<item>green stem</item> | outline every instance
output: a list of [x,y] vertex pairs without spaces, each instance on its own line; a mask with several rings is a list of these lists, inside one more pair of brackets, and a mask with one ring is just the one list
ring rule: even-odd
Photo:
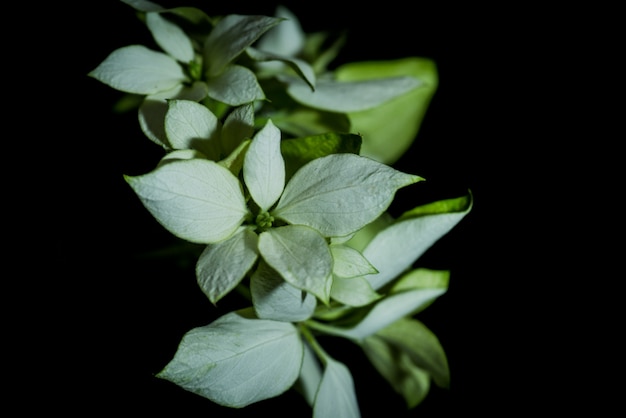
[[315,338],[313,334],[307,326],[309,323],[307,320],[307,323],[300,323],[299,327],[301,333],[314,351],[321,362],[325,365],[327,361],[328,355],[322,347]]
[[327,334],[338,336],[342,336],[342,334],[337,331],[336,327],[331,326],[312,320],[307,320],[305,324],[310,328],[324,333]]

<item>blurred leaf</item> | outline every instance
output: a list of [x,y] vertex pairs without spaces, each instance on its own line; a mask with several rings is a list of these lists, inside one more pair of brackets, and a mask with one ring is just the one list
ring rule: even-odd
[[378,331],[377,336],[408,354],[414,364],[429,373],[437,385],[445,388],[449,386],[450,379],[448,362],[444,351],[438,339],[433,332],[428,329],[423,323],[415,319],[409,318],[403,318]]
[[318,135],[289,139],[281,141],[281,152],[285,160],[286,164],[287,177],[289,178],[303,165],[317,158],[337,153],[349,153],[358,154],[360,148],[361,140],[360,136],[349,134],[328,133]]
[[337,79],[344,82],[352,82],[377,79],[385,77],[409,76],[421,81],[420,86],[373,108],[347,113],[351,123],[351,131],[363,135],[364,141],[361,154],[391,165],[396,161],[406,152],[413,142],[418,132],[431,100],[438,86],[438,76],[436,67],[433,61],[425,58],[412,57],[398,60],[349,63],[340,66],[335,72]]
[[376,335],[372,335],[364,340],[361,344],[362,349],[372,364],[378,371],[389,383],[395,391],[404,397],[408,408],[413,408],[422,402],[428,394],[430,387],[430,375],[426,372],[415,365],[411,360],[408,354]]
[[359,418],[360,414],[353,380],[349,369],[343,364],[329,357],[325,357],[325,366],[322,379],[317,392],[313,409],[313,418],[327,418],[331,417],[352,418]]

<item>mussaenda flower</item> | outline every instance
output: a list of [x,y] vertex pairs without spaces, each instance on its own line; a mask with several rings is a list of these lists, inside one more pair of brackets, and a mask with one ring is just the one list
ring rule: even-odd
[[160,165],[151,172],[140,176],[125,176],[128,182],[148,210],[170,232],[186,241],[207,244],[197,263],[198,281],[210,300],[215,303],[233,289],[245,276],[260,257],[286,281],[297,288],[315,295],[324,303],[328,303],[332,284],[333,260],[329,243],[332,238],[349,236],[374,220],[387,209],[398,189],[423,180],[420,176],[404,173],[365,157],[348,153],[333,154],[315,159],[304,165],[286,183],[285,164],[280,148],[281,132],[270,120],[253,136],[243,160],[243,182],[225,166],[211,160],[195,158],[171,161]]

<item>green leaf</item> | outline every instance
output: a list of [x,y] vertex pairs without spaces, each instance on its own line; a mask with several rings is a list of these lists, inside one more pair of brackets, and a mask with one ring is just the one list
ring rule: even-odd
[[432,301],[446,292],[446,289],[418,289],[391,294],[379,300],[360,322],[353,326],[348,328],[328,327],[328,331],[335,334],[352,340],[359,341],[377,332],[383,328],[406,316],[413,315],[424,307],[430,305]]
[[373,302],[379,299],[381,295],[374,291],[368,281],[362,276],[376,272],[376,270],[360,252],[346,245],[340,244],[334,244],[329,246],[333,257],[333,284],[331,288],[331,298],[338,302],[352,307],[364,306]]
[[390,293],[397,293],[405,290],[422,289],[430,288],[433,289],[437,288],[444,289],[448,288],[450,273],[448,270],[435,270],[423,268],[419,268],[412,270],[400,277],[393,285],[390,290]]
[[413,408],[422,402],[428,394],[430,387],[430,375],[412,363],[409,355],[376,335],[372,335],[364,340],[361,344],[362,349],[372,364],[378,371],[390,384],[395,391],[404,397],[408,408]]
[[390,100],[407,93],[421,85],[421,81],[413,77],[395,77],[349,82],[341,82],[332,80],[320,79],[316,82],[315,91],[312,91],[310,86],[297,78],[293,77],[280,76],[280,80],[287,83],[287,92],[293,99],[302,104],[317,109],[338,112],[356,112],[374,108]]
[[208,95],[212,98],[232,106],[238,106],[258,100],[265,100],[265,95],[255,75],[252,71],[245,67],[237,65],[230,65],[221,73],[212,78],[207,82],[208,90]]
[[384,212],[383,214],[372,222],[366,225],[350,237],[345,243],[358,251],[362,252],[364,249],[378,233],[393,223],[394,219],[388,212]]
[[270,319],[278,321],[293,322],[298,322],[303,321],[311,317],[316,307],[316,300],[313,295],[295,287],[287,282],[273,269],[265,263],[261,262],[251,278],[250,287],[254,309],[258,317],[264,319]]
[[182,68],[176,60],[164,53],[151,50],[141,45],[131,45],[114,50],[111,54],[92,71],[88,75],[115,89],[126,92],[147,95],[170,89],[188,80]]
[[290,108],[285,112],[278,114],[272,116],[275,123],[283,133],[288,133],[294,137],[306,137],[331,132],[346,132],[350,131],[350,123],[346,114],[319,110],[300,106],[292,109]]
[[426,208],[416,208],[406,213],[389,226],[378,233],[361,253],[377,268],[378,273],[366,277],[376,291],[394,279],[408,268],[429,248],[438,240],[446,234],[468,214],[472,206],[471,195],[459,198],[449,199],[436,203],[429,203]]
[[398,189],[423,180],[419,176],[406,174],[367,158],[351,154],[334,154],[316,159],[305,165],[296,172],[288,183],[273,213],[275,217],[280,218],[292,224],[308,225],[320,232],[325,236],[341,236],[351,234],[371,222],[383,213],[391,203],[395,194]]
[[374,273],[378,272],[373,265],[358,251],[346,245],[331,245],[330,248],[334,263],[333,272],[334,275],[345,278],[350,278]]
[[122,2],[127,4],[133,7],[137,10],[146,12],[157,11],[161,11],[165,10],[163,7],[155,3],[145,0],[121,0]]
[[172,382],[187,390],[221,405],[234,408],[241,408],[256,402],[281,395],[291,387],[298,377],[303,357],[303,344],[294,325],[286,322],[246,318],[234,311],[219,318],[209,325],[192,329],[184,335],[173,358],[156,376]]
[[246,152],[250,144],[251,140],[245,140],[227,157],[219,161],[219,164],[227,168],[236,176],[238,176],[242,168],[245,157]]
[[192,43],[190,39],[186,34],[179,26],[164,18],[157,12],[148,12],[146,15],[146,24],[153,36],[157,44],[168,54],[177,60],[185,64],[191,62],[194,58],[194,51]]
[[166,136],[164,122],[168,108],[167,99],[191,100],[197,102],[205,98],[207,94],[207,87],[205,83],[201,82],[196,82],[191,86],[187,87],[182,85],[179,85],[172,89],[146,96],[139,108],[139,124],[144,134],[152,141],[166,149],[172,149]]
[[228,238],[242,223],[248,212],[239,181],[229,170],[212,161],[200,159],[174,161],[165,164],[146,174],[138,176],[125,176],[126,180],[145,206],[161,225],[178,237],[196,243],[213,243]]
[[399,221],[407,220],[430,215],[437,215],[449,213],[468,213],[471,209],[473,202],[473,196],[471,190],[467,195],[455,198],[441,200],[418,206],[405,212],[399,217]]
[[253,104],[249,103],[235,108],[227,115],[224,121],[221,134],[221,147],[223,155],[229,155],[245,140],[251,139],[254,133],[254,111]]
[[431,331],[421,322],[415,319],[409,318],[403,318],[378,331],[377,335],[388,343],[393,345],[408,354],[413,363],[430,374],[437,385],[445,388],[449,387],[450,380],[448,363],[444,350],[435,334]]
[[287,177],[291,177],[297,170],[305,164],[315,159],[325,156],[338,153],[348,153],[359,154],[361,142],[361,137],[353,134],[326,133],[317,135],[297,138],[286,139],[281,142],[281,152],[285,160],[286,165]]
[[230,14],[222,18],[213,29],[205,42],[204,61],[206,64],[209,77],[213,77],[221,73],[225,67],[241,54],[246,48],[250,46],[265,32],[279,23],[282,19],[273,17],[252,15],[246,15]]
[[416,137],[431,100],[437,88],[438,82],[438,77],[435,63],[429,59],[413,57],[388,61],[358,62],[344,64],[335,70],[335,74],[338,81],[351,82],[387,77],[410,76],[422,81],[419,87],[371,109],[347,113],[351,123],[351,130],[360,133],[364,139],[361,155],[371,157],[378,161],[391,164],[398,160],[410,146]]
[[175,149],[195,149],[200,151],[210,159],[217,160],[220,154],[219,145],[220,137],[221,123],[215,115],[205,106],[194,101],[186,100],[169,100],[164,122],[165,130],[170,146]]
[[363,277],[357,277],[345,278],[337,276],[334,276],[330,295],[332,299],[345,305],[355,307],[365,306],[381,298],[382,296],[373,290],[368,281]]
[[330,417],[353,418],[360,418],[360,413],[353,380],[350,371],[344,364],[326,356],[324,372],[319,388],[317,392],[313,409],[313,418],[326,418]]
[[325,303],[329,302],[330,289],[332,285],[332,257],[325,239],[316,231],[308,227],[299,225],[290,225],[276,228],[271,228],[259,235],[259,251],[267,263],[273,268],[289,283],[299,289],[312,293]]
[[268,120],[263,128],[257,132],[252,140],[246,153],[243,168],[244,181],[253,199],[258,205],[262,211],[268,211],[272,205],[274,205],[282,193],[285,183],[285,165],[280,150],[281,133],[274,125],[271,120]]
[[258,237],[254,232],[247,228],[243,228],[226,240],[213,244],[208,244],[199,257],[196,264],[196,275],[199,286],[212,303],[215,304],[238,285],[255,263],[258,257],[257,241]]
[[297,16],[284,6],[278,5],[276,9],[275,17],[285,19],[277,25],[268,30],[258,41],[257,46],[260,50],[280,55],[294,57],[302,50],[305,44],[306,35],[303,30]]
[[313,92],[315,89],[316,77],[313,68],[305,61],[300,59],[287,56],[259,50],[252,47],[249,47],[245,50],[249,57],[256,61],[262,62],[267,61],[280,61],[290,66],[309,86]]

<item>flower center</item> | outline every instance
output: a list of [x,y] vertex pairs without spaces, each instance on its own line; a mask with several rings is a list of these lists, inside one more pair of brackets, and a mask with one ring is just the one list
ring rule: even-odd
[[257,215],[256,220],[256,225],[261,229],[267,229],[271,227],[274,221],[274,217],[267,212],[262,212]]

